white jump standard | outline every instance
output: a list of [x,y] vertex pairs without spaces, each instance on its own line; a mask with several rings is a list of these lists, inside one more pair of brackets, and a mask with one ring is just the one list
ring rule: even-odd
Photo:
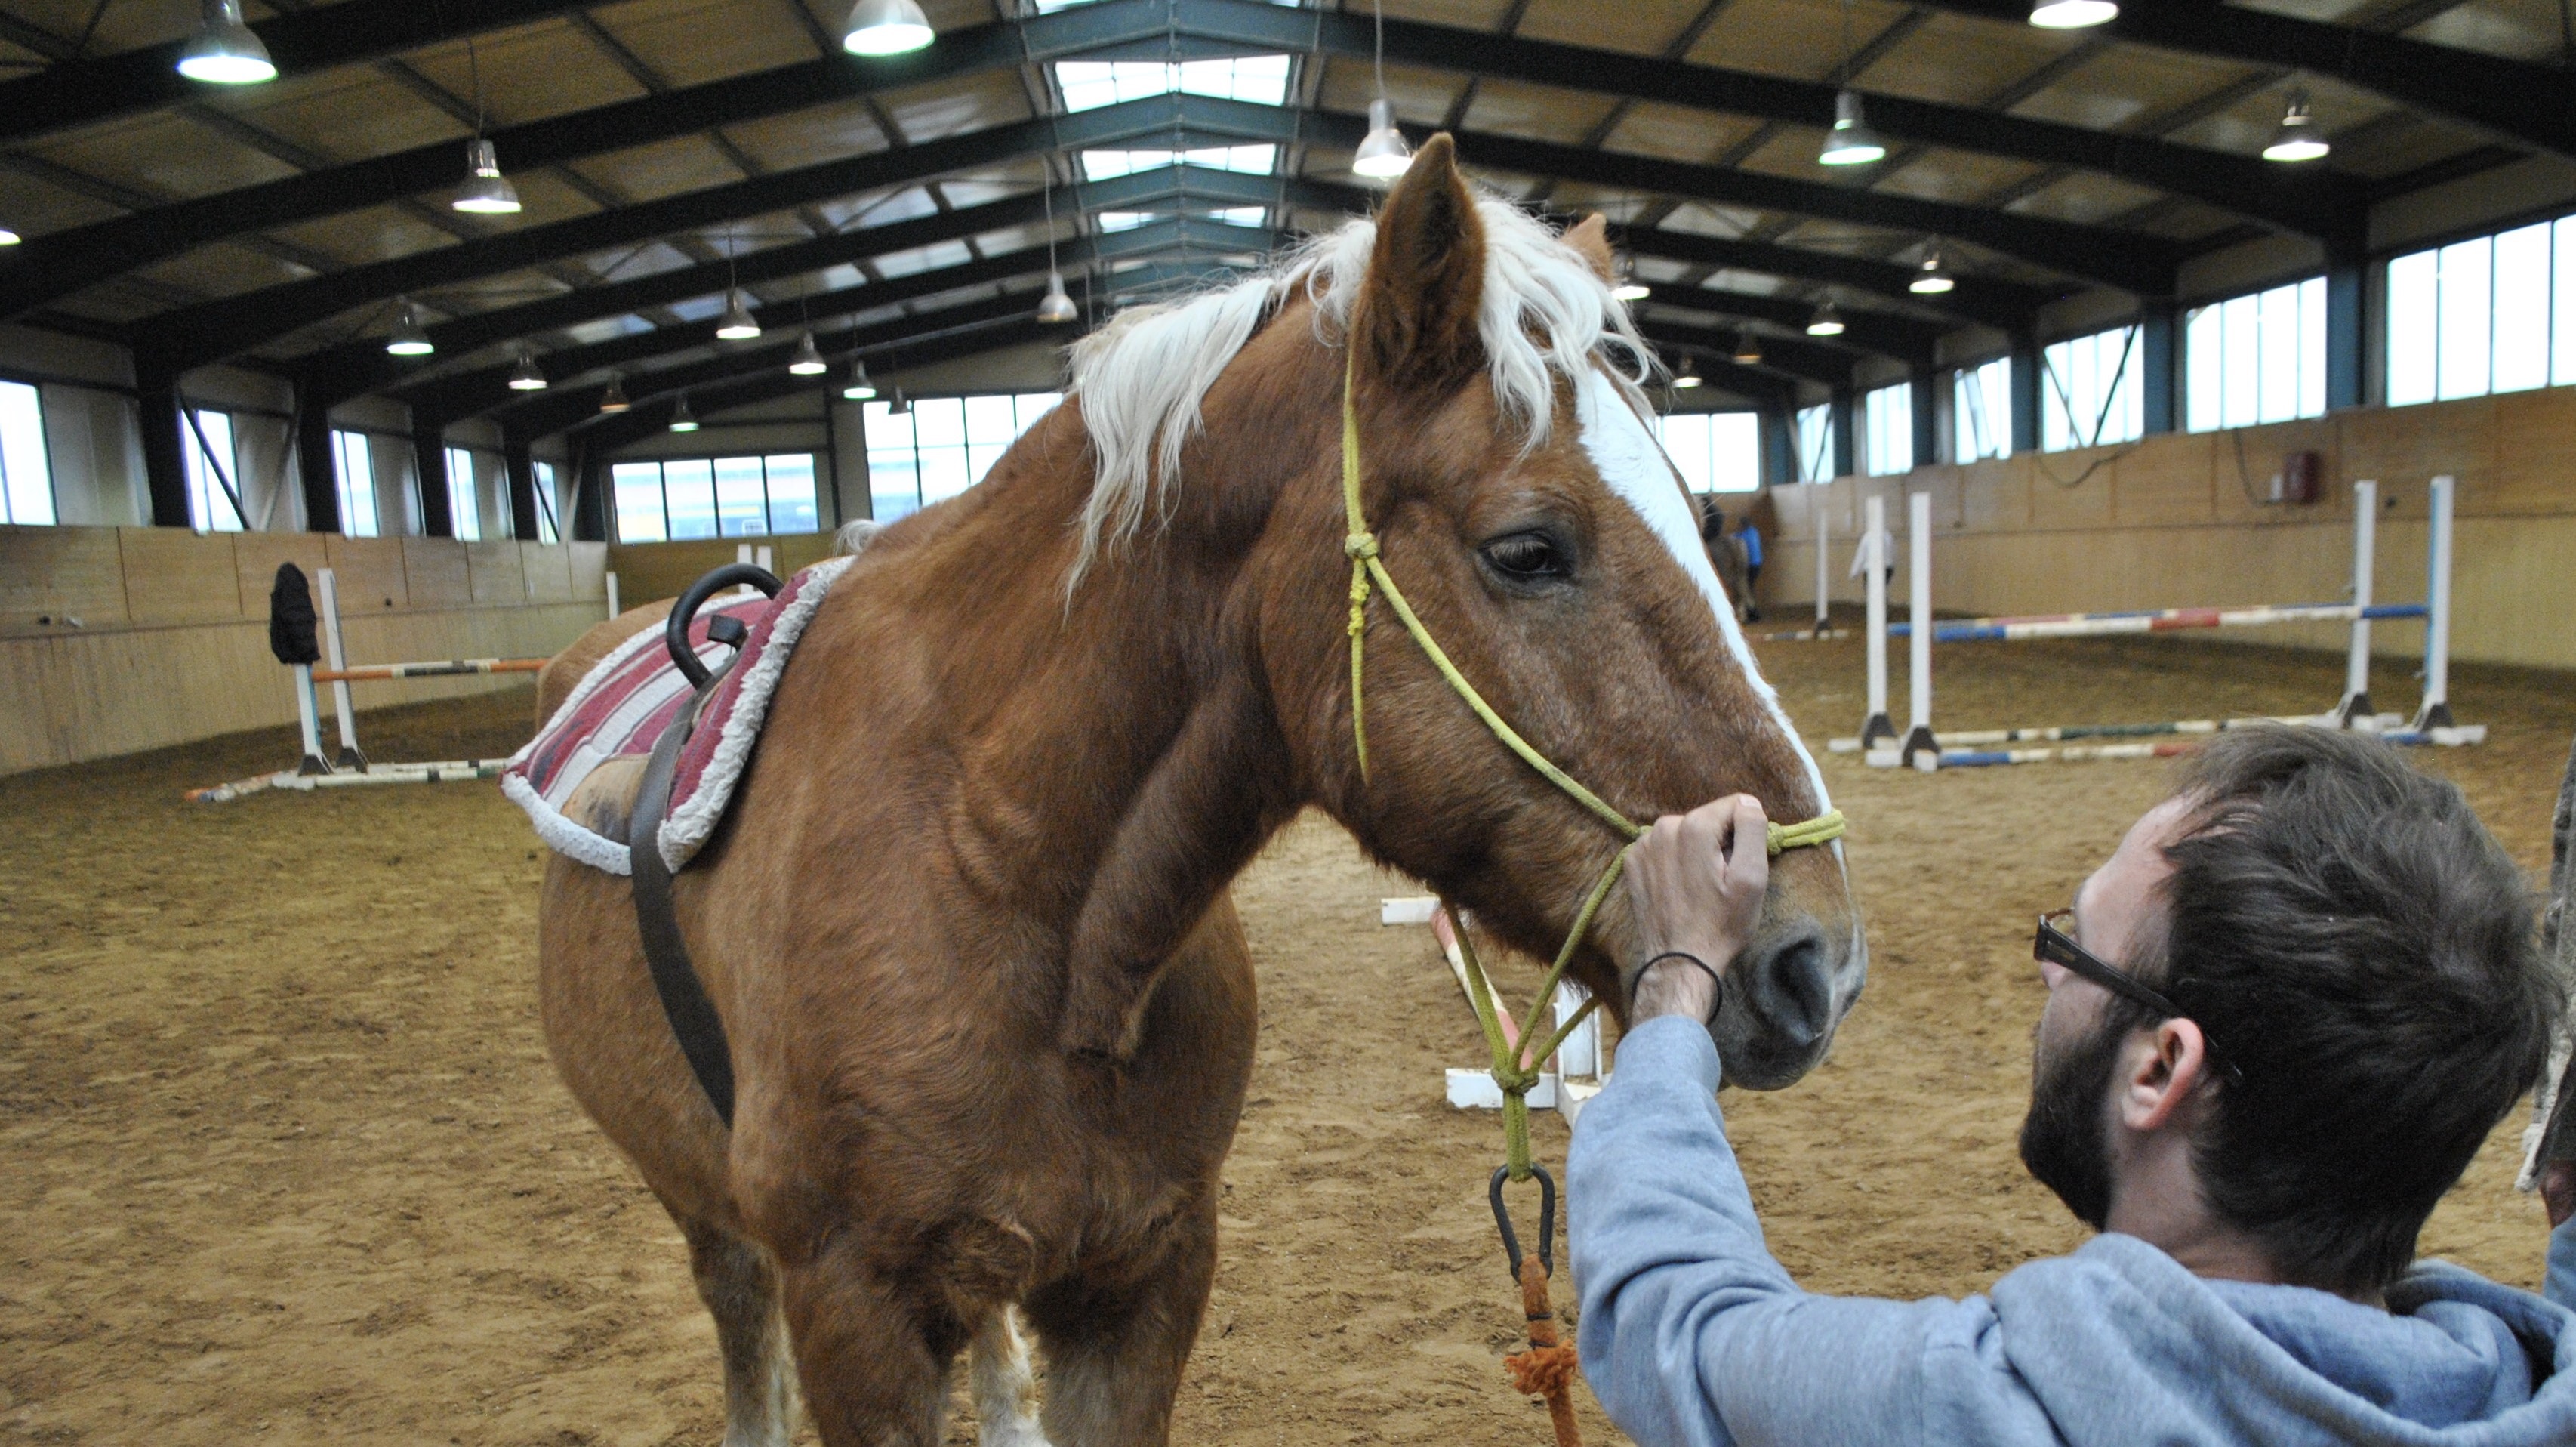
[[[1886,618],[1881,499],[1871,498],[1863,544],[1869,583],[1868,709],[1860,736],[1830,741],[1837,752],[1861,751],[1872,766],[1933,768],[2171,756],[2195,746],[2179,738],[2263,724],[2289,724],[2368,731],[2393,743],[2454,746],[2484,741],[2485,726],[2459,726],[2448,708],[2447,687],[2454,479],[2446,475],[2431,479],[2427,602],[2377,603],[2373,596],[2377,496],[2375,481],[2355,482],[2354,556],[2350,602],[2252,605],[1981,618],[1936,622],[1931,617],[1930,495],[1919,491],[1909,497],[1910,622],[1890,625]],[[1936,737],[1931,726],[1930,645],[2110,636],[2312,622],[2345,622],[2350,628],[2344,695],[2324,714],[1978,730]],[[2374,711],[2368,690],[2372,620],[2422,618],[2426,624],[2423,698],[2412,721]],[[1910,725],[1901,740],[1887,714],[1886,638],[1899,633],[1909,639]],[[2127,742],[2065,746],[2078,739],[2121,739]]]

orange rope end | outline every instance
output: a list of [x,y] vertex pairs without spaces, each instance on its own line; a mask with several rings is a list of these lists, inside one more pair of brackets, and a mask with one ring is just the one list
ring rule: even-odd
[[1571,1344],[1534,1348],[1505,1358],[1505,1364],[1517,1389],[1525,1395],[1553,1397],[1568,1391],[1578,1370],[1577,1349]]

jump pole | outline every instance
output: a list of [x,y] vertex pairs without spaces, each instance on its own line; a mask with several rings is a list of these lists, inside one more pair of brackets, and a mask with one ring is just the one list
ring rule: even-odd
[[2447,703],[2447,675],[2451,606],[2454,476],[2438,475],[2431,479],[2428,571],[2429,609],[2426,622],[2423,695],[2411,728],[2439,740],[2444,732],[2458,729]]
[[1932,624],[1931,532],[1931,496],[1928,491],[1916,491],[1909,497],[1909,584],[1910,600],[1909,667],[1910,727],[1900,749],[1900,762],[1927,773],[1939,767],[1940,751],[1931,727],[1932,690],[1931,649],[1935,630]]
[[1859,547],[1864,556],[1867,645],[1867,697],[1866,712],[1857,747],[1866,753],[1881,739],[1892,740],[1896,737],[1888,712],[1887,691],[1887,607],[1884,550],[1884,499],[1873,495],[1865,500],[1863,532]]
[[2354,482],[2354,550],[2352,572],[2352,603],[2356,611],[2350,627],[2345,694],[2333,713],[2340,727],[2368,730],[2375,715],[2369,693],[2369,675],[2375,550],[2376,486],[2374,479]]
[[370,766],[356,740],[353,699],[348,685],[344,638],[337,601],[335,570],[327,567],[317,570],[319,601],[322,614],[325,657],[331,678],[341,748],[334,767],[365,772]]

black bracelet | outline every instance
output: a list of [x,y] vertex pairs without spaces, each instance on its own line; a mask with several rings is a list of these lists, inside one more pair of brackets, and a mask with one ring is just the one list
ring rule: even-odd
[[1628,990],[1629,1002],[1632,1012],[1638,987],[1642,985],[1644,975],[1657,964],[1667,959],[1679,959],[1687,962],[1708,976],[1716,988],[1709,1015],[1701,1018],[1705,1025],[1723,999],[1723,978],[1718,971],[1694,954],[1679,950],[1668,950],[1651,957],[1633,973]]

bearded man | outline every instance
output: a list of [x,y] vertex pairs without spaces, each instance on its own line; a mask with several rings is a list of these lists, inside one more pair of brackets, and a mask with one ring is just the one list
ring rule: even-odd
[[1607,1410],[1642,1447],[1670,1444],[2435,1444],[2553,1447],[2576,1443],[2576,1223],[2552,1234],[2546,1298],[2415,1257],[2420,1227],[2543,1065],[2559,1005],[2558,985],[2539,959],[2530,891],[2454,787],[2418,773],[2384,743],[2286,727],[2223,735],[2194,759],[2174,795],[2140,818],[2067,909],[2042,918],[2034,947],[2050,996],[2035,1030],[2033,1096],[2019,1144],[2025,1166],[2099,1235],[2071,1255],[2021,1266],[1980,1297],[1903,1302],[1806,1294],[1768,1253],[1716,1099],[1723,1068],[1706,1025],[1725,997],[1726,965],[1754,933],[1768,876],[1760,805],[1738,796],[1659,823],[1632,860],[1628,886],[1647,956],[1630,962],[1631,1020],[1612,1083],[1582,1112],[1569,1157],[1570,1238],[1584,1371]]

